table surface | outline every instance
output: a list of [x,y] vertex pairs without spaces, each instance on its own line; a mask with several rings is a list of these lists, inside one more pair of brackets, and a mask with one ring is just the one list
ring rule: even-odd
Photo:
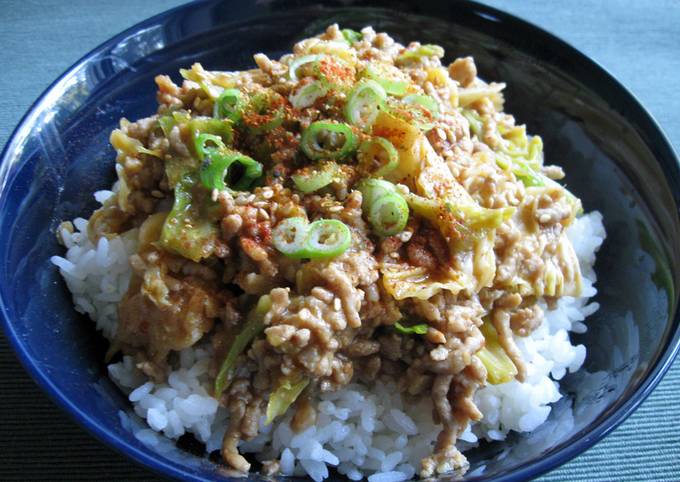
[[[677,90],[680,71],[680,3],[676,0],[638,1],[618,0],[561,2],[537,0],[486,0],[489,4],[524,18],[556,34],[599,62],[633,92],[657,119],[678,150],[680,146],[680,98]],[[52,80],[88,51],[118,32],[150,16],[182,3],[175,0],[117,0],[113,2],[81,0],[62,1],[4,0],[0,24],[0,60],[4,73],[0,82],[0,146],[4,145],[13,128],[30,105]],[[153,474],[133,464],[96,440],[76,425],[44,396],[19,364],[4,338],[0,334],[0,480],[158,480]],[[629,419],[605,439],[577,458],[540,479],[546,481],[587,481],[679,480],[680,471],[680,362],[676,362],[656,390]]]

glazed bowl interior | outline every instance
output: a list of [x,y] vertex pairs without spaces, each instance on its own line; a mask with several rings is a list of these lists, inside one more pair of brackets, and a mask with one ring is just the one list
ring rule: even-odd
[[469,451],[470,479],[521,478],[543,472],[579,453],[613,428],[647,395],[671,362],[679,341],[675,312],[678,295],[678,251],[670,248],[680,245],[680,226],[677,213],[680,179],[676,157],[652,120],[617,82],[582,55],[536,28],[486,7],[465,3],[446,7],[445,2],[421,1],[417,6],[396,2],[374,2],[376,7],[320,7],[312,4],[272,2],[245,5],[227,1],[194,4],[146,21],[95,50],[55,83],[28,114],[7,146],[0,171],[0,247],[3,262],[0,281],[6,333],[29,372],[55,400],[99,438],[151,468],[176,477],[223,480],[229,477],[214,463],[185,446],[159,454],[141,444],[121,423],[119,411],[132,412],[125,398],[107,378],[103,358],[107,346],[90,321],[74,311],[70,296],[48,257],[63,253],[53,233],[60,220],[89,215],[95,204],[91,194],[112,184],[114,153],[107,139],[120,118],[138,119],[156,111],[154,76],[166,72],[179,82],[178,69],[200,61],[207,69],[232,70],[252,67],[252,54],[262,52],[277,58],[300,39],[318,33],[332,22],[357,29],[369,24],[405,43],[412,40],[443,45],[447,52],[445,61],[472,54],[483,79],[506,82],[506,110],[544,139],[547,161],[564,166],[567,186],[582,199],[586,210],[602,212],[608,236],[596,263],[599,311],[588,320],[588,332],[574,337],[588,349],[585,367],[562,382],[563,399],[556,404],[548,423],[531,434],[519,435]]

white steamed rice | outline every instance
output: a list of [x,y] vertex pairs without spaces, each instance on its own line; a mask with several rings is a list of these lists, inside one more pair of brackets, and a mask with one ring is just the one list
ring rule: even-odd
[[[328,476],[328,467],[332,466],[353,481],[368,477],[369,482],[398,482],[412,478],[419,468],[419,460],[431,452],[440,427],[432,423],[432,402],[405,403],[393,385],[377,382],[372,388],[352,383],[339,392],[322,394],[318,401],[318,416],[316,425],[296,435],[290,428],[290,413],[270,426],[262,426],[262,432],[256,439],[240,444],[241,451],[258,453],[259,460],[280,458],[280,471],[286,475],[308,475],[317,482]],[[528,369],[527,381],[485,387],[477,392],[475,400],[485,418],[466,430],[461,439],[467,447],[475,446],[479,439],[503,440],[510,431],[532,431],[545,422],[551,410],[550,404],[561,398],[558,381],[567,373],[579,370],[587,352],[583,345],[571,345],[569,331],[581,333],[587,330],[583,320],[599,308],[587,300],[596,294],[594,264],[596,252],[605,238],[602,216],[596,211],[578,218],[568,233],[580,262],[584,280],[583,295],[578,298],[562,297],[554,310],[546,311],[546,319],[528,338],[515,337]],[[135,412],[147,425],[135,424],[121,412],[123,422],[141,442],[159,451],[171,450],[169,441],[189,432],[206,445],[207,452],[218,450],[226,427],[227,412],[209,394],[210,383],[207,372],[211,348],[205,344],[183,350],[165,383],[154,383],[136,369],[130,356],[108,367],[110,377],[127,394]],[[114,337],[117,323],[117,304],[127,290],[131,275],[128,258],[136,249],[136,232],[131,232],[109,239],[101,238],[95,247],[87,238],[87,220],[74,219],[75,233],[62,228],[60,235],[67,249],[66,257],[53,256],[51,260],[58,267],[72,294],[76,310],[91,317],[107,339]],[[111,195],[111,191],[99,191],[94,196],[101,203]]]

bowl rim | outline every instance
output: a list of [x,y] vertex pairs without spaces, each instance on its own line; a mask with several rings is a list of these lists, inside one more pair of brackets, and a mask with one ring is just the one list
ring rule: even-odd
[[[41,389],[58,407],[89,433],[105,444],[145,468],[162,475],[185,480],[203,481],[208,480],[187,467],[150,454],[125,441],[106,426],[98,422],[69,400],[39,367],[16,333],[8,314],[4,298],[0,293],[0,324],[9,343],[24,368]],[[546,457],[519,467],[513,472],[496,476],[486,480],[504,482],[526,480],[539,476],[567,462],[591,447],[619,426],[650,394],[671,366],[680,350],[680,314],[676,308],[666,345],[648,375],[630,395],[616,409],[584,431],[584,437],[576,443],[559,448]],[[655,137],[655,149],[663,151],[665,156],[675,161],[675,167],[680,169],[680,160],[660,125],[635,96],[602,65],[556,35],[522,18],[491,6],[471,0],[462,0],[455,7],[465,9],[488,22],[500,22],[530,34],[536,41],[551,49],[560,49],[562,55],[570,57],[587,66],[604,82],[626,100],[628,110],[626,118],[634,117],[642,122],[640,129],[650,133]],[[143,29],[163,24],[165,19],[186,13],[194,9],[219,4],[221,0],[198,0],[169,9],[139,22],[101,43],[70,66],[49,85],[31,105],[11,133],[0,155],[0,197],[4,193],[13,154],[40,112],[50,102],[50,95],[56,93],[73,72],[78,70],[102,53]]]

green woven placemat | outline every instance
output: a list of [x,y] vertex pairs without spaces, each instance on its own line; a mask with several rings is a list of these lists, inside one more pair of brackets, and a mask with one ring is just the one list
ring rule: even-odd
[[[597,2],[582,0],[567,2],[532,0],[513,2],[506,0],[488,0],[489,4],[518,15],[551,31],[599,61],[636,94],[661,124],[676,146],[680,146],[680,95],[677,90],[680,73],[680,2],[673,0],[632,2],[624,0]],[[3,0],[0,18],[0,65],[3,69],[0,84],[0,145],[4,145],[11,131],[32,102],[52,80],[82,55],[111,36],[145,18],[182,3],[171,0],[117,0],[113,2],[74,0],[67,2],[56,0],[31,1]],[[154,480],[153,474],[134,465],[84,432],[46,398],[25,373],[0,334],[0,480]],[[680,363],[676,363],[649,399],[622,426],[590,450],[540,479],[546,481],[596,481],[680,480]]]

